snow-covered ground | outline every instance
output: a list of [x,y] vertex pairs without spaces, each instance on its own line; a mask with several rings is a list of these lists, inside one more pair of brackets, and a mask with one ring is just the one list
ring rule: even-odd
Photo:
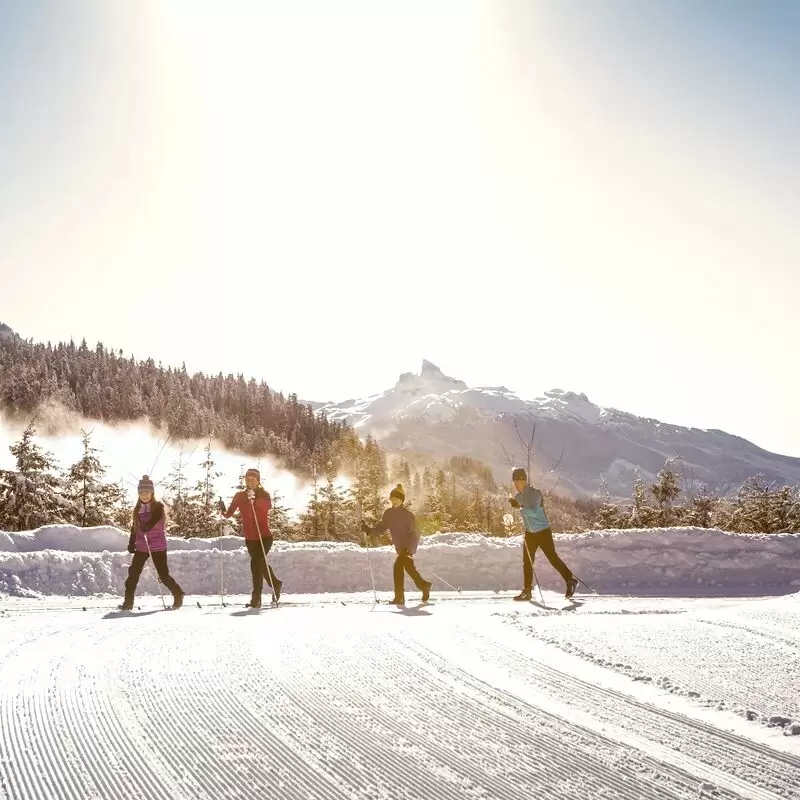
[[[107,591],[118,591],[129,556],[117,551],[121,531],[48,528],[26,535],[1,535],[0,574],[17,596],[0,596],[0,799],[5,800],[272,798],[279,800],[352,800],[612,798],[739,798],[800,800],[800,592],[800,537],[744,537],[692,530],[587,534],[558,540],[566,561],[608,595],[579,595],[570,602],[547,588],[536,603],[514,603],[503,589],[519,587],[519,542],[450,534],[427,541],[416,559],[422,572],[463,586],[462,592],[436,591],[428,605],[411,589],[405,610],[373,602],[366,551],[351,546],[277,545],[273,564],[285,582],[285,604],[255,612],[244,609],[244,595],[219,597],[219,541],[171,542],[171,571],[195,593],[179,612],[163,612],[158,596],[142,592],[132,615],[116,611],[117,596],[92,594],[102,573]],[[227,592],[246,590],[246,556],[232,549],[225,552]],[[385,548],[369,554],[381,591],[389,588],[391,554]],[[756,596],[753,580],[780,587],[781,597]],[[549,566],[537,559],[537,572],[546,585],[559,586]],[[72,579],[79,598],[63,597],[69,568],[80,574]],[[68,536],[75,552],[48,550]]]
[[373,603],[370,594],[293,597],[294,605],[252,613],[238,605],[212,606],[210,598],[190,598],[181,612],[161,612],[157,597],[142,598],[138,614],[123,615],[104,607],[104,601],[8,600],[0,621],[0,798],[87,798],[251,798],[373,800],[377,798],[629,798],[800,798],[800,744],[797,693],[800,675],[800,599],[684,599],[578,598],[571,603],[545,592],[550,611],[486,594],[450,595],[423,607],[411,602],[405,611]]

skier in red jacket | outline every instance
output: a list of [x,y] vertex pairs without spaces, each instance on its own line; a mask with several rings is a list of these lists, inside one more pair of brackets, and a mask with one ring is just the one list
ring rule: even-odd
[[246,489],[236,493],[227,509],[223,501],[219,501],[218,507],[224,518],[230,518],[238,510],[242,520],[245,543],[250,556],[250,563],[252,579],[252,593],[249,607],[261,608],[262,581],[266,581],[271,590],[275,603],[280,599],[282,583],[265,560],[274,542],[269,526],[269,511],[272,506],[270,494],[261,486],[259,470],[250,468],[245,474]]

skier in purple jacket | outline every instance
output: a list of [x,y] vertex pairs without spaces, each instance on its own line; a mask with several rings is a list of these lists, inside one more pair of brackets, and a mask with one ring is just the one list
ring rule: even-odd
[[144,475],[138,485],[139,498],[134,508],[129,542],[127,550],[133,557],[125,584],[125,595],[121,610],[132,610],[136,587],[142,571],[149,557],[151,556],[159,579],[173,595],[173,609],[181,608],[185,594],[173,577],[169,574],[167,559],[167,544],[165,528],[165,516],[163,504],[155,500],[153,483],[148,476]]
[[377,535],[389,529],[397,555],[393,569],[394,597],[389,603],[397,605],[404,605],[404,572],[408,573],[418,589],[422,591],[422,602],[428,601],[432,584],[424,580],[417,570],[412,557],[416,552],[420,537],[416,530],[416,516],[404,506],[405,494],[402,485],[398,484],[390,494],[391,507],[384,512],[382,519],[377,525],[370,527],[366,522],[362,522],[362,530],[369,535]]

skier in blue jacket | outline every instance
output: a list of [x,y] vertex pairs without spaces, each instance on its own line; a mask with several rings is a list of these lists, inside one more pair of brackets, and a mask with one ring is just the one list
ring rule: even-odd
[[513,507],[520,510],[524,523],[523,567],[524,587],[521,593],[513,599],[517,601],[528,601],[532,599],[533,563],[537,549],[541,549],[552,565],[566,582],[565,598],[572,597],[577,587],[578,582],[556,552],[551,525],[543,507],[543,500],[541,492],[528,484],[526,471],[521,468],[513,469],[512,478],[517,494],[508,500]]

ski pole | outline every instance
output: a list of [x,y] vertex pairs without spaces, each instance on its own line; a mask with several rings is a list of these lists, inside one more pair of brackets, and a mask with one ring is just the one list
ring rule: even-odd
[[222,537],[220,537],[219,547],[220,555],[220,588],[221,602],[222,608],[226,606],[225,600],[224,583],[224,558]]
[[146,543],[151,566],[155,574],[161,600],[163,608],[166,609],[166,606],[163,595],[163,591],[161,587],[161,581],[154,563],[147,535],[147,532],[141,531]]
[[433,576],[440,580],[440,581],[446,585],[451,589],[459,593],[463,592],[461,586],[455,587],[453,586],[436,573],[432,572]]
[[538,577],[535,571],[533,558],[528,547],[525,533],[523,533],[523,542],[526,553],[530,562],[532,572],[535,584],[539,591],[541,599],[542,605],[547,608],[543,595],[542,589],[538,581]]
[[270,573],[270,570],[266,551],[261,533],[260,525],[258,521],[254,505],[254,499],[250,499],[250,503],[263,555],[265,563],[265,576],[268,584],[272,592],[273,602],[277,602],[275,598],[275,592]]
[[[374,598],[374,602],[377,604],[379,603],[376,590],[374,578],[374,574],[371,560],[370,543],[369,534],[366,534],[366,544],[368,555],[368,562]],[[356,518],[360,528],[362,520],[362,512],[360,503],[358,503],[356,507]]]
[[578,576],[573,573],[573,578],[588,589],[595,594],[599,594],[598,590],[588,584],[584,581]]

